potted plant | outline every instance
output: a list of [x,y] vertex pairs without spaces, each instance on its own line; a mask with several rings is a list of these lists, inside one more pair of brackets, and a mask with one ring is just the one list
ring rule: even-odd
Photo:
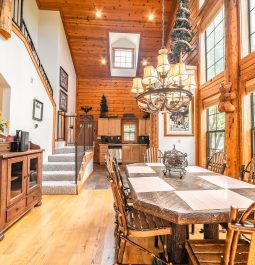
[[9,121],[7,120],[3,120],[2,117],[2,112],[0,112],[0,142],[4,142],[5,138],[6,138],[3,134],[5,129],[9,128]]

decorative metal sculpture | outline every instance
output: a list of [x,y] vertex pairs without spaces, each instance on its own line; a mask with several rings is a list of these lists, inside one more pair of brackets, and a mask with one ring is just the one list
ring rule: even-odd
[[163,162],[165,166],[166,169],[163,172],[166,177],[168,171],[171,176],[171,172],[179,172],[181,180],[186,173],[186,172],[185,168],[188,166],[187,155],[186,153],[182,153],[182,152],[175,149],[175,144],[173,148],[173,149],[165,152],[163,158]]

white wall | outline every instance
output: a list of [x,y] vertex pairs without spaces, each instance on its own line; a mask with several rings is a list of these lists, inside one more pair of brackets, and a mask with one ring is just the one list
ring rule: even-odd
[[[7,41],[0,39],[0,72],[10,86],[11,99],[10,102],[10,134],[15,134],[17,129],[28,131],[30,134],[30,140],[35,143],[40,145],[45,150],[44,155],[44,160],[52,151],[52,141],[53,119],[53,107],[34,65],[22,41],[12,32],[12,37]],[[38,99],[44,103],[43,121],[39,122],[32,120],[33,99]],[[37,129],[35,129],[35,124],[39,125]]]
[[60,14],[58,11],[45,11],[41,10],[39,16],[39,32],[38,39],[39,47],[38,52],[42,62],[53,88],[55,101],[56,101],[57,109],[59,109],[59,92],[60,88],[59,83],[59,79],[60,65],[68,74],[68,113],[76,113],[76,74],[64,29]]
[[24,0],[23,9],[23,17],[28,29],[33,41],[35,48],[38,48],[38,28],[39,10],[37,4],[35,0]]
[[182,136],[178,137],[170,136],[164,136],[164,116],[163,114],[159,114],[159,132],[158,130],[159,136],[159,148],[162,152],[167,151],[173,149],[173,145],[175,145],[176,149],[182,152],[187,153],[188,157],[187,157],[189,165],[195,165],[195,137],[193,136]]

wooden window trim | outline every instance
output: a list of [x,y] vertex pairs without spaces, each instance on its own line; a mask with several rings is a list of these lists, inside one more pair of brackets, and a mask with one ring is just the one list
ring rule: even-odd
[[[137,142],[138,130],[138,121],[136,120],[124,120],[126,121],[122,121],[122,142],[124,143],[128,143],[130,144],[135,143]],[[135,133],[135,140],[133,141],[125,141],[124,138],[124,125],[126,125],[127,124],[132,124],[136,126]]]
[[[134,56],[135,56],[134,52],[134,48],[124,48],[118,47],[114,47],[112,48],[113,64],[113,68],[116,69],[134,69]],[[130,51],[132,52],[131,63],[131,67],[125,67],[115,66],[115,52],[116,50],[125,51]]]
[[252,36],[255,35],[255,31],[253,32],[251,32],[251,13],[254,9],[255,10],[255,7],[253,7],[253,9],[251,9],[250,4],[250,0],[246,1],[248,2],[248,40],[249,44],[248,45],[249,53],[252,53],[254,51],[255,51],[255,50],[253,50],[252,51],[251,42]]

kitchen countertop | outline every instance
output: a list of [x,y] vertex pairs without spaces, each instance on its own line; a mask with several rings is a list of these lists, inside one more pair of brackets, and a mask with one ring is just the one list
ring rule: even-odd
[[121,143],[117,144],[113,143],[107,143],[103,144],[101,143],[98,145],[102,145],[115,146],[130,145],[142,145],[147,146],[147,144],[143,144],[133,143]]

